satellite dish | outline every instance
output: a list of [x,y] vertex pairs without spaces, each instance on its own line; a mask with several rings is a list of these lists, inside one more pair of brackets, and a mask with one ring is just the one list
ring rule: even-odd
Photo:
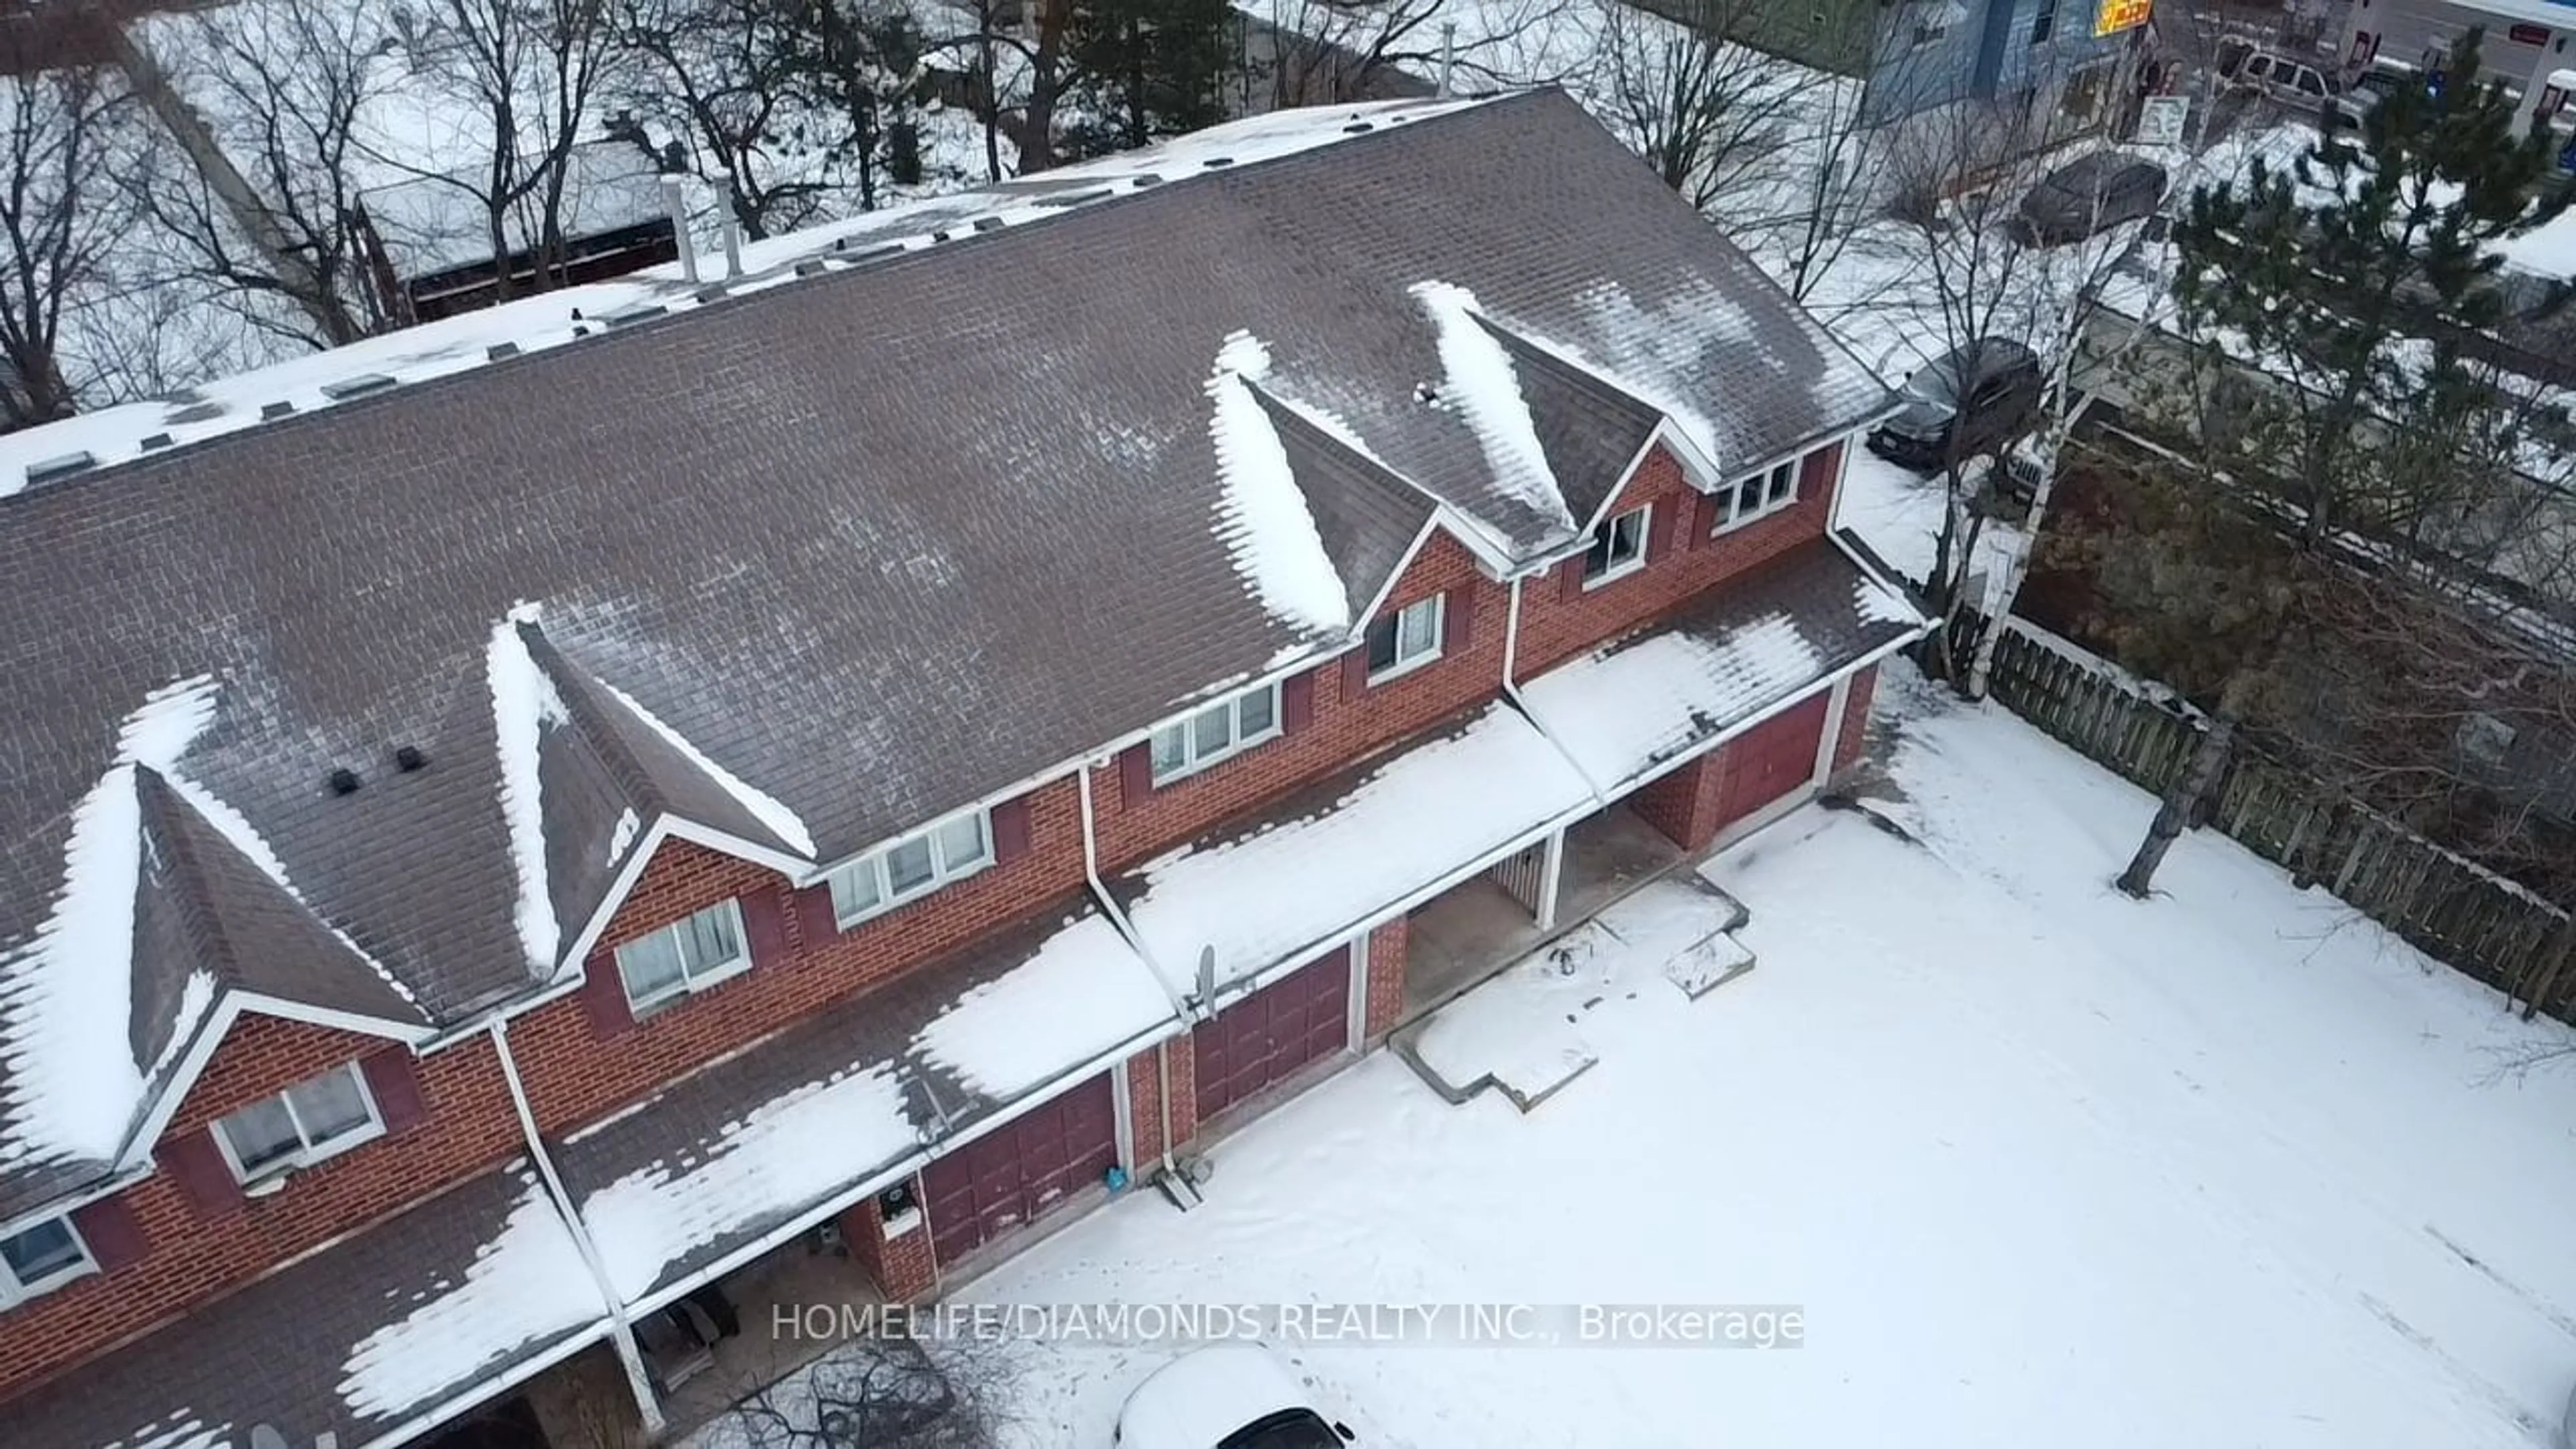
[[248,1434],[249,1449],[288,1449],[287,1441],[281,1431],[266,1423],[252,1425]]
[[1213,944],[1202,946],[1197,965],[1196,992],[1198,1010],[1204,1014],[1212,1014],[1216,982],[1216,957]]

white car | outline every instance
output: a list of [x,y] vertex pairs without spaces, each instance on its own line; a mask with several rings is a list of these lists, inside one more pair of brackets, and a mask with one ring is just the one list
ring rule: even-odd
[[1193,1350],[1154,1372],[1131,1393],[1120,1413],[1114,1440],[1121,1449],[1338,1449],[1357,1438],[1347,1426],[1329,1419],[1313,1404],[1305,1388],[1269,1350],[1252,1342],[1229,1342]]

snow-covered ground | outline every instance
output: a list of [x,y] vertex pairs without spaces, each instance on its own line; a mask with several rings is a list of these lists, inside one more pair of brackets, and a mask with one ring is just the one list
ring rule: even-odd
[[[1792,1352],[1298,1343],[1289,1356],[1372,1445],[2000,1444],[2526,1447],[2543,1441],[2576,1378],[2576,1261],[2564,1252],[2564,1204],[2576,1198],[2576,1070],[2499,1075],[2512,1054],[2569,1034],[2512,1022],[2490,996],[2221,839],[2198,833],[2176,846],[2151,904],[2107,888],[2153,801],[1995,710],[1945,703],[1891,680],[1899,818],[1923,843],[1903,842],[1854,815],[1810,809],[1714,863],[1709,876],[1749,905],[1757,971],[1691,1004],[1645,960],[1594,962],[1606,998],[1582,1019],[1599,1064],[1526,1117],[1493,1093],[1448,1107],[1392,1055],[1377,1055],[1219,1145],[1207,1205],[1186,1216],[1144,1193],[1079,1223],[966,1290],[980,1303],[1722,1303],[1802,1306],[1805,1344]],[[1025,1350],[1021,1428],[1031,1445],[1105,1444],[1121,1396],[1171,1349],[1063,1344]]]

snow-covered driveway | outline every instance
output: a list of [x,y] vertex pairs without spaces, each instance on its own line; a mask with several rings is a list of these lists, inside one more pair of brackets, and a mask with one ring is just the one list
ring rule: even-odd
[[[2576,1376],[2576,1266],[2563,1225],[2576,1195],[2576,1069],[2496,1079],[2506,1054],[2565,1033],[2510,1023],[2480,992],[2220,839],[2187,837],[2165,867],[2170,898],[2139,905],[2107,890],[2152,802],[1997,711],[1935,704],[1889,680],[1906,736],[1894,762],[1912,846],[1851,815],[1809,810],[1715,864],[1711,876],[1750,906],[1759,970],[1694,1004],[1666,986],[1586,1018],[1601,1064],[1526,1118],[1495,1094],[1452,1108],[1382,1053],[1220,1145],[1208,1205],[1184,1217],[1148,1194],[1099,1213],[968,1288],[976,1302],[1643,1302],[1803,1304],[1806,1345],[1791,1351],[1304,1345],[1290,1353],[1370,1441],[1415,1446],[2253,1446],[2530,1446],[2543,1442]],[[1023,1427],[1032,1445],[1105,1445],[1119,1398],[1168,1349],[1058,1345],[1029,1350]]]

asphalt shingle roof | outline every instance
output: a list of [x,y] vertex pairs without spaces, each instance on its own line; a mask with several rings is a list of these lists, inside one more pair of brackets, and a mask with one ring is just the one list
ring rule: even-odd
[[[706,755],[797,813],[827,860],[864,848],[1152,723],[1221,682],[1340,642],[1267,612],[1213,526],[1222,501],[1205,386],[1228,336],[1249,331],[1275,359],[1261,385],[1347,423],[1372,455],[1521,553],[1565,542],[1497,500],[1485,456],[1459,413],[1418,399],[1442,367],[1417,284],[1462,288],[1497,326],[1542,340],[1659,407],[1684,409],[1720,457],[1764,457],[1874,411],[1884,388],[1570,101],[1546,91],[1445,111],[1293,155],[1169,177],[1156,186],[245,430],[0,498],[1,731],[12,743],[0,780],[0,978],[35,935],[60,889],[70,812],[112,761],[114,722],[171,680],[212,675],[217,715],[186,756],[186,773],[243,813],[312,909],[400,979],[435,1020],[462,1019],[535,984],[511,914],[516,891],[485,655],[495,624],[521,602],[538,605],[543,637],[585,677],[627,693]],[[547,797],[548,858],[565,861],[649,796],[676,811],[696,788],[621,738],[591,740],[587,783]],[[1316,507],[1364,577],[1403,513],[1392,496]],[[556,889],[567,941],[597,873]],[[404,744],[424,750],[427,768],[403,773],[387,761]],[[4,1171],[29,1182],[61,1165],[22,1157]],[[339,795],[324,780],[345,765],[363,784]]]

